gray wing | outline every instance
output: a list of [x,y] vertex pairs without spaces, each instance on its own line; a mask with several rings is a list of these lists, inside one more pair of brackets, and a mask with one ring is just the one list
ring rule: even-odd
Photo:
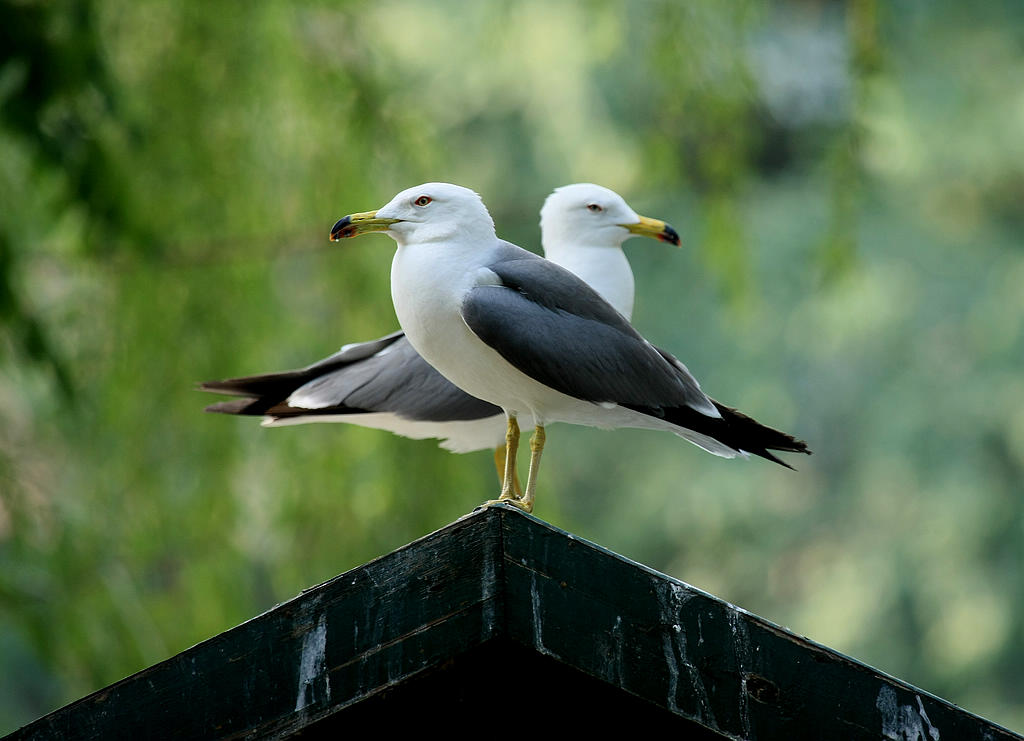
[[462,305],[462,316],[473,332],[521,372],[558,391],[586,401],[616,403],[660,416],[661,409],[685,405],[715,418],[720,414],[682,363],[670,361],[635,331],[628,321],[579,278],[551,262],[523,250],[504,247],[489,267],[499,278],[502,285],[481,285],[469,291]]
[[400,330],[372,341],[347,345],[337,352],[317,362],[300,369],[204,382],[199,385],[202,390],[237,396],[272,398],[271,404],[282,400],[293,391],[311,379],[334,370],[373,356],[395,342],[404,339],[404,332]]
[[201,389],[247,398],[210,405],[206,410],[221,413],[281,417],[305,417],[382,412],[389,412],[409,420],[437,422],[475,420],[503,413],[500,408],[469,395],[454,386],[416,353],[403,334],[399,331],[373,341],[344,346],[339,352],[302,369],[203,383]]
[[337,414],[349,410],[367,412],[390,412],[409,420],[441,422],[479,419],[503,413],[500,408],[470,395],[456,387],[425,361],[403,336],[378,353],[315,378],[294,391],[284,404],[266,410],[269,415],[287,414],[287,410],[301,408],[306,414],[311,410],[317,414]]
[[348,344],[332,355],[308,366],[303,370],[311,371],[320,370],[327,370],[340,363],[348,364],[371,357],[394,343],[404,341],[405,337],[404,331],[398,330],[375,340],[365,342]]

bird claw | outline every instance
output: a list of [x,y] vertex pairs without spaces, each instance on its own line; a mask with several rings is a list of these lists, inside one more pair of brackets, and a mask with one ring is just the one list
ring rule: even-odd
[[527,513],[532,513],[532,502],[523,501],[522,499],[511,497],[501,497],[498,499],[485,501],[480,507],[485,507],[498,504],[506,504],[511,505]]

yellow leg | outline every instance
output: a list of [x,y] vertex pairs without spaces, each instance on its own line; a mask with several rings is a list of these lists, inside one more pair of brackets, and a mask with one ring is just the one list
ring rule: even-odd
[[[500,483],[504,483],[504,474],[507,451],[507,446],[498,446],[494,452],[494,463]],[[517,499],[522,498],[522,490],[520,481],[518,477],[518,468],[513,468],[513,486]]]
[[[504,461],[504,470],[502,478],[502,488],[498,500],[492,500],[485,502],[485,506],[491,504],[502,502],[510,504],[523,508],[523,500],[516,470],[516,456],[520,435],[520,431],[517,420],[514,416],[509,415],[507,419],[506,442]],[[500,449],[495,454],[496,466],[500,459]]]
[[519,506],[527,512],[532,512],[535,495],[537,477],[539,473],[540,458],[546,441],[546,434],[543,426],[537,425],[530,441],[531,456],[530,460],[526,491],[521,498]]
[[514,490],[514,481],[516,477],[516,457],[520,435],[520,430],[516,418],[508,414],[506,437],[506,451],[504,473],[502,487],[499,500],[515,500],[519,498]]

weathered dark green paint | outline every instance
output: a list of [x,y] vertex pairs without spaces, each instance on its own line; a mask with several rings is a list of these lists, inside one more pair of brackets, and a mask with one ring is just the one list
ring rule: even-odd
[[686,739],[1001,739],[1022,738],[943,701],[677,581],[551,527],[510,507],[482,509],[429,536],[314,588],[256,618],[49,715],[12,734],[8,739],[215,738],[336,737],[373,721],[375,730],[423,729],[432,725],[449,734],[465,723],[478,732],[546,727],[600,732],[613,719],[626,717],[643,724],[644,733],[667,729]]

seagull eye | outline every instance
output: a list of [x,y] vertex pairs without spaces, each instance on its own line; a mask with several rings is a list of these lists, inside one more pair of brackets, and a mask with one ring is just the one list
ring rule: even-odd
[[432,198],[425,195],[421,195],[413,201],[414,205],[421,207],[425,207],[432,202]]
[[600,205],[595,203],[592,203],[587,205],[588,210],[594,213],[601,213],[604,209]]

